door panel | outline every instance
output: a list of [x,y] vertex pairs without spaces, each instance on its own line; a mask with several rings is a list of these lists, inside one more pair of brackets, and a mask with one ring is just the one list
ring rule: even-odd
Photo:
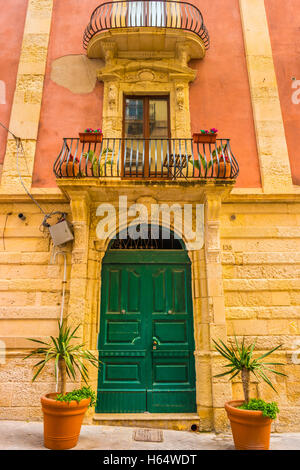
[[187,313],[186,296],[186,269],[175,269],[175,267],[172,271],[171,281],[172,299],[172,304],[171,308],[173,313]]
[[[195,411],[195,375],[192,307],[189,263],[175,262],[182,259],[183,252],[170,252],[167,263],[158,264],[162,257],[157,251],[150,256],[136,256],[136,263],[126,262],[126,255],[121,263],[119,253],[110,253],[102,269],[102,288],[99,344],[99,357],[103,364],[99,374],[99,390],[96,411],[101,412],[130,413],[146,411],[153,412],[186,412]],[[127,261],[135,259],[131,250]]]
[[136,270],[132,269],[127,272],[128,278],[128,283],[127,294],[128,292],[127,301],[127,311],[131,313],[140,313],[141,307],[141,277],[140,273],[136,272]]
[[[157,312],[154,301],[151,306],[152,314],[152,328],[154,340],[157,344],[152,349],[152,384],[147,393],[147,406],[149,412],[191,412],[196,410],[195,399],[195,379],[193,323],[190,275],[190,264],[171,264],[163,267],[159,265],[148,267],[153,280],[162,269],[164,273],[164,282],[160,285],[166,299],[165,310]],[[173,396],[169,401],[166,390]]]
[[109,271],[108,292],[108,301],[107,310],[111,313],[119,313],[121,309],[121,273],[122,273],[121,269],[112,269]]
[[160,349],[164,346],[179,347],[183,345],[188,347],[187,328],[186,320],[176,321],[172,319],[164,321],[160,320],[153,320],[153,336],[157,338],[159,342]]
[[108,319],[106,322],[105,341],[105,346],[109,346],[115,344],[123,344],[132,345],[141,335],[141,323],[139,320],[135,321],[125,319],[121,321],[111,320]]
[[166,269],[162,268],[156,271],[152,276],[152,296],[153,308],[153,312],[160,313],[165,312],[167,308],[166,287]]

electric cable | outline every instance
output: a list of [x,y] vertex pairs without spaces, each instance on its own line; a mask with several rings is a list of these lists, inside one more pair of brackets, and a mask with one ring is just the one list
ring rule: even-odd
[[28,168],[25,151],[22,143],[21,138],[17,137],[13,132],[11,132],[1,121],[0,124],[6,131],[12,135],[15,141],[16,145],[17,152],[16,157],[16,163],[18,175],[21,183],[26,193],[37,206],[44,215],[46,215],[46,213],[35,199],[31,193],[29,191],[23,181],[19,168],[19,149],[21,148],[26,164],[28,171]]
[[0,124],[6,131],[12,135],[15,141],[16,145],[16,164],[17,170],[21,185],[22,185],[26,193],[43,214],[44,218],[40,228],[41,230],[41,226],[48,228],[51,225],[47,223],[47,219],[51,217],[52,215],[56,214],[60,214],[60,218],[59,221],[65,219],[67,214],[63,212],[59,211],[52,212],[47,214],[38,202],[30,192],[27,188],[23,180],[19,167],[19,153],[21,149],[26,165],[27,171],[29,171],[25,152],[21,138],[17,137],[12,131],[10,131],[1,121]]

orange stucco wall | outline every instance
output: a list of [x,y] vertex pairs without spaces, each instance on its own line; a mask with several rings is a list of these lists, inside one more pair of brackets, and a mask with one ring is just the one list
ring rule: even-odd
[[[245,187],[257,187],[261,184],[247,71],[239,6],[238,0],[219,0],[217,8],[211,0],[193,0],[194,4],[199,7],[202,12],[211,37],[211,47],[203,61],[192,61],[191,66],[197,69],[198,75],[190,90],[190,103],[192,131],[210,127],[218,127],[220,137],[231,137],[232,149],[240,165],[240,174],[236,186]],[[63,55],[83,53],[82,44],[82,35],[93,9],[102,2],[98,0],[74,1],[71,9],[65,2],[54,2],[54,8],[42,107],[33,181],[34,186],[55,186],[55,181],[52,170],[52,165],[60,150],[63,137],[77,137],[79,131],[87,127],[101,127],[102,100],[103,86],[98,83],[93,93],[81,95],[74,94],[50,80],[50,65],[53,60]]]
[[[5,93],[0,100],[0,121],[7,127],[9,127],[10,115],[16,83],[16,79],[20,54],[26,15],[28,0],[2,0],[1,6],[6,8],[1,8],[0,19],[0,81],[4,82],[5,86]],[[7,135],[7,131],[0,126],[0,164],[3,163],[6,147]],[[1,84],[1,91],[3,89]]]
[[33,178],[33,185],[39,187],[52,187],[56,184],[52,168],[53,164],[61,149],[63,137],[78,137],[78,132],[87,127],[99,128],[102,123],[102,84],[98,83],[92,93],[86,94],[75,94],[65,88],[54,83],[50,78],[51,62],[58,57],[75,54],[85,54],[82,44],[83,32],[90,19],[90,15],[94,8],[102,2],[98,0],[81,0],[72,1],[72,9],[69,2],[55,0],[54,4],[46,72],[38,138]]
[[248,77],[240,13],[238,0],[229,0],[214,2],[210,0],[193,0],[193,4],[199,8],[203,15],[205,23],[210,35],[211,44],[204,61],[194,61],[192,66],[197,69],[197,78],[192,84],[190,90],[190,103],[192,131],[214,127],[218,128],[220,137],[227,137],[231,139],[232,150],[238,161],[240,168],[240,174],[237,180],[236,187],[256,187],[261,185],[259,165],[256,142]]
[[[300,169],[298,148],[300,141],[300,103],[295,105],[292,101],[292,95],[296,90],[292,88],[292,76],[300,81],[300,31],[299,27],[300,11],[300,4],[299,0],[287,0],[283,3],[282,0],[265,0],[265,4],[269,26],[274,62],[279,91],[282,112],[293,179],[294,184],[300,185]],[[298,92],[298,101],[300,97]]]

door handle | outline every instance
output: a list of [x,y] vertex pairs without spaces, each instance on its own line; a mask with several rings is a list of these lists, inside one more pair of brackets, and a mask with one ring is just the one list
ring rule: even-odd
[[168,310],[168,314],[174,314],[174,312],[172,310]]
[[156,350],[159,343],[158,339],[155,337],[153,337],[153,341],[152,346],[153,350]]
[[121,314],[125,314],[126,313],[125,309],[122,309],[121,312]]

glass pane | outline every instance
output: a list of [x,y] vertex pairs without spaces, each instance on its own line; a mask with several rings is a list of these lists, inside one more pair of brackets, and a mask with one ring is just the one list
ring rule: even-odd
[[149,114],[150,134],[150,138],[168,138],[168,104],[167,100],[157,99],[149,99]]
[[168,143],[167,139],[169,135],[168,122],[168,101],[165,99],[154,99],[149,99],[149,128],[150,139],[160,139],[158,140],[150,140],[149,147],[149,155],[150,159],[149,162],[150,172],[152,173],[163,175],[168,171],[163,165],[168,152]]
[[[124,150],[124,170],[126,175],[136,176],[142,172],[144,164],[145,143],[144,142],[144,99],[136,99],[126,98],[125,103],[125,138],[127,138]],[[143,140],[136,140],[141,139]]]
[[134,138],[144,138],[144,112],[143,99],[134,99],[126,98],[125,107],[125,137]]

